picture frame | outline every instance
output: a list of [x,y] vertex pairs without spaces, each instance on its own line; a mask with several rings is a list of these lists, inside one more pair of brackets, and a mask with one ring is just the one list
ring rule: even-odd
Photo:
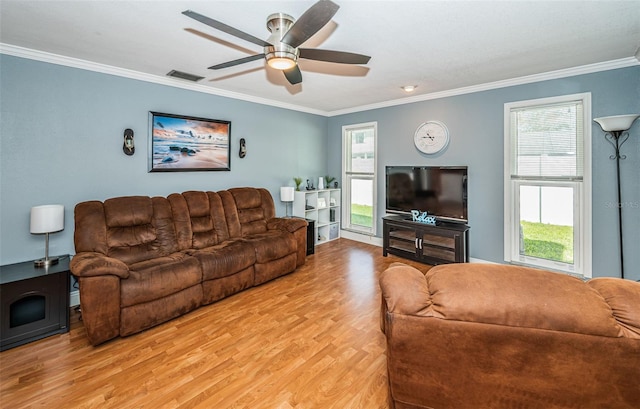
[[231,125],[230,121],[164,113],[149,111],[149,153],[148,158],[149,172],[217,171],[230,171],[230,153]]
[[325,198],[318,198],[317,201],[317,205],[318,209],[326,208],[327,206]]

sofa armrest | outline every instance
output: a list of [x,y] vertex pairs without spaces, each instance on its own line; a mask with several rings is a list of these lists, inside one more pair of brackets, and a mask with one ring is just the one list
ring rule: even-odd
[[305,219],[296,217],[290,218],[272,218],[267,221],[267,228],[270,230],[277,230],[293,234],[296,242],[296,268],[304,265],[306,261],[307,241],[307,229],[308,223]]
[[120,332],[120,284],[121,280],[118,276],[107,274],[109,275],[91,276],[82,276],[78,279],[80,290],[80,303],[83,323],[90,343],[95,346],[118,336]]
[[307,227],[308,223],[305,219],[299,218],[273,218],[267,221],[267,228],[270,230],[280,230],[288,232],[293,233],[300,229]]
[[380,281],[383,305],[389,313],[408,315],[425,316],[432,316],[432,301],[428,285],[424,273],[413,267],[400,263],[394,263],[381,274]]
[[624,335],[629,338],[640,339],[640,282],[607,277],[592,278],[587,283],[590,287],[596,290],[610,307],[614,318],[621,327]]
[[71,273],[77,277],[91,277],[107,275],[113,275],[123,279],[128,278],[130,273],[127,265],[123,262],[117,259],[109,257],[97,252],[83,252],[74,256],[71,261],[70,264]]

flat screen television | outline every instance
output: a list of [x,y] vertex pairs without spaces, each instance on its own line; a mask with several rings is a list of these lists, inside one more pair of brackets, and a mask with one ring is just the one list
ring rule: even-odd
[[435,216],[437,221],[468,223],[467,208],[467,188],[468,170],[466,166],[386,166],[386,209],[387,213],[403,214],[411,218],[411,210],[418,210]]

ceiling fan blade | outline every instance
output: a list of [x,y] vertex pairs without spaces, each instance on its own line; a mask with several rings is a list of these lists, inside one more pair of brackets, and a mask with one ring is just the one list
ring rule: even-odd
[[209,67],[207,68],[214,70],[216,70],[230,67],[242,64],[248,62],[264,58],[266,54],[262,53],[258,54],[222,63]]
[[347,52],[329,50],[315,49],[307,49],[301,48],[299,51],[299,58],[345,64],[367,64],[371,57],[365,55]]
[[202,23],[219,30],[249,42],[253,43],[262,47],[270,46],[271,44],[263,40],[242,31],[218,21],[195,12],[190,10],[186,10],[181,13]]
[[338,5],[329,0],[320,0],[308,9],[293,25],[282,38],[282,42],[289,45],[294,48],[298,47],[328,23],[340,7]]
[[301,82],[302,82],[302,77],[301,72],[298,66],[296,64],[295,66],[287,70],[283,70],[283,72],[290,84],[295,85]]

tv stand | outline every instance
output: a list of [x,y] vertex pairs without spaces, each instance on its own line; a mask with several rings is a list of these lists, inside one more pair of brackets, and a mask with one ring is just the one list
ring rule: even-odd
[[388,215],[383,218],[383,257],[391,254],[432,265],[451,263],[461,263],[468,262],[468,251],[469,245],[468,232],[470,227],[464,224],[439,222],[435,225],[420,223],[408,220],[398,215]]

